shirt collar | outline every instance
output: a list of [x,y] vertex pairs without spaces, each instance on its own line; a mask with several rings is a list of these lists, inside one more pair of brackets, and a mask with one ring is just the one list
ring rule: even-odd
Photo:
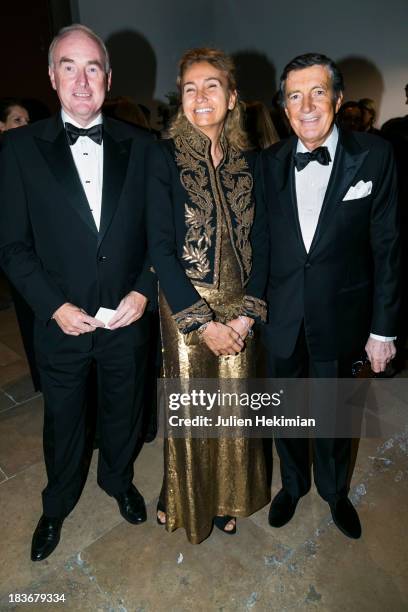
[[[334,123],[332,130],[329,135],[326,139],[321,146],[326,146],[330,154],[331,160],[333,161],[336,149],[339,136],[337,127]],[[305,146],[299,138],[297,144],[296,152],[304,153],[309,151]]]
[[64,125],[64,127],[66,122],[70,123],[75,126],[79,128],[82,128],[87,129],[96,125],[98,125],[102,123],[102,116],[101,112],[94,120],[85,126],[85,128],[76,121],[68,114],[63,110],[65,109],[61,109],[61,117]]

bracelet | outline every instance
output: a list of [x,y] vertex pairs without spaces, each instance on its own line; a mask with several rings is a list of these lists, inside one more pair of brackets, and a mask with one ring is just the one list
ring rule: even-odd
[[214,321],[211,320],[203,324],[197,329],[197,333],[201,335],[202,335],[210,323]]
[[249,337],[253,337],[254,333],[252,329],[248,324],[246,320],[246,317],[242,315],[239,315],[238,318],[240,321],[244,323],[247,333],[247,334]]

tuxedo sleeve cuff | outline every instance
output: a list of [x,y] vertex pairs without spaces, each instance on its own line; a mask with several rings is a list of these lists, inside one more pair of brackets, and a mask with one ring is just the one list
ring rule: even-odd
[[370,334],[370,338],[383,342],[387,342],[396,340],[396,336],[392,337],[383,336],[371,333]]

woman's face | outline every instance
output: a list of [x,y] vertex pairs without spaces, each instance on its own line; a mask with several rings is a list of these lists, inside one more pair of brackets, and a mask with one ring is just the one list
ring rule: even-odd
[[209,62],[196,62],[186,70],[182,80],[182,105],[184,114],[190,123],[211,138],[221,133],[228,110],[232,110],[236,103],[237,93],[229,91],[226,73],[214,67]]
[[27,125],[29,122],[29,118],[28,111],[24,108],[18,105],[12,105],[8,110],[6,121],[2,122],[0,120],[0,131],[5,131]]

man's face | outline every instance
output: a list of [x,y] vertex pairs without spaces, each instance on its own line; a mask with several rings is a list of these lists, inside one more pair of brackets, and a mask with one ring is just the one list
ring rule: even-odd
[[[345,128],[349,130],[358,131],[364,131],[365,127],[362,117],[362,113],[358,106],[345,109],[342,115],[341,120],[341,127]],[[340,122],[340,114],[339,116],[339,124]]]
[[60,40],[54,51],[53,58],[53,64],[49,69],[49,74],[52,86],[56,91],[65,112],[83,127],[90,123],[99,113],[105,97],[105,92],[110,89],[111,79],[111,73],[105,75],[105,60],[101,50],[95,41],[82,32],[72,32]]
[[285,112],[294,131],[307,149],[312,150],[320,146],[326,139],[331,131],[335,116],[342,102],[342,95],[335,101],[330,73],[325,66],[315,65],[302,69],[290,71],[286,79],[285,96]]

